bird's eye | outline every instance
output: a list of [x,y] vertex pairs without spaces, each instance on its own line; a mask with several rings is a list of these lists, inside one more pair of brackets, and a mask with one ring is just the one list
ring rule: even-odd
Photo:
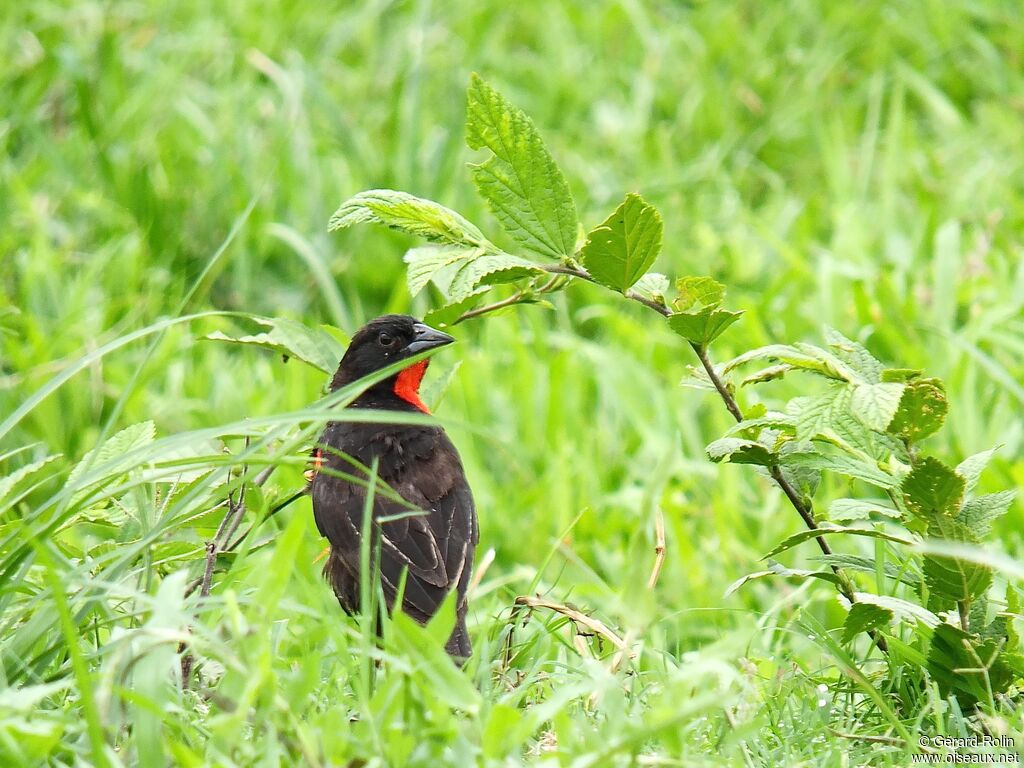
[[384,332],[379,334],[378,340],[381,346],[386,347],[390,347],[394,345],[395,339],[394,337]]

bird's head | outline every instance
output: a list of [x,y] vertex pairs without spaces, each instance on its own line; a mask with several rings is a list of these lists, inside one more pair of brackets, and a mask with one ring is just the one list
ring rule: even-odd
[[[454,339],[449,335],[434,329],[408,315],[385,315],[372,320],[354,334],[331,384],[331,389],[335,390],[394,363],[411,357],[420,352],[452,343]],[[420,382],[430,361],[423,359],[373,388],[388,388],[400,397],[421,410],[427,411],[417,395]]]

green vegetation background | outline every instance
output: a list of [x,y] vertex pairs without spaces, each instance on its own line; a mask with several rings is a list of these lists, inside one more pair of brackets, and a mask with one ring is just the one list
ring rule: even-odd
[[[671,275],[710,274],[730,287],[730,303],[747,313],[718,343],[718,358],[764,343],[816,338],[825,324],[861,340],[889,364],[921,368],[946,380],[952,415],[932,447],[953,460],[1002,443],[982,490],[1024,486],[1024,141],[1024,17],[1014,2],[772,3],[647,3],[626,1],[570,3],[9,3],[0,17],[0,419],[86,351],[174,312],[249,204],[253,211],[185,308],[236,310],[352,329],[386,310],[422,314],[430,304],[408,299],[401,256],[412,239],[367,227],[328,237],[325,224],[339,201],[362,189],[389,186],[439,201],[483,224],[490,221],[464,171],[464,91],[470,70],[479,71],[533,117],[570,182],[583,222],[592,227],[629,191],[639,191],[665,215],[665,250],[655,268]],[[711,466],[702,448],[731,422],[715,399],[678,386],[690,353],[662,324],[596,288],[577,287],[550,309],[526,308],[458,326],[459,344],[436,357],[431,378],[461,362],[437,411],[463,454],[480,509],[482,550],[495,550],[471,611],[479,659],[469,672],[479,692],[450,701],[413,662],[375,697],[361,694],[342,620],[312,563],[322,546],[303,499],[268,529],[295,532],[277,603],[260,602],[266,568],[282,566],[273,545],[247,554],[214,580],[215,606],[201,617],[211,648],[228,649],[248,679],[206,700],[162,687],[132,692],[130,675],[111,680],[98,633],[79,642],[102,696],[90,703],[72,683],[39,704],[0,692],[0,748],[9,759],[93,762],[84,709],[101,716],[110,760],[147,764],[333,764],[380,755],[391,764],[631,764],[634,755],[766,765],[858,763],[880,747],[832,735],[874,727],[869,708],[823,700],[817,686],[838,676],[820,647],[792,624],[802,608],[830,627],[841,614],[828,588],[761,581],[724,600],[723,591],[800,522],[775,491],[743,467]],[[160,437],[299,408],[319,397],[323,376],[266,352],[196,340],[214,323],[173,328],[148,360],[142,342],[105,356],[34,409],[0,445],[0,452],[38,442],[0,470],[58,451],[67,467],[90,449],[132,376],[138,375],[114,427],[153,419]],[[594,613],[644,648],[643,674],[626,673],[577,654],[567,628],[538,615],[514,674],[499,675],[502,624],[514,596],[528,589],[551,551],[539,588]],[[20,584],[2,584],[7,608],[31,594],[46,603],[50,567],[73,596],[86,585],[41,560]],[[42,646],[56,649],[43,684],[72,678],[56,620],[39,630]],[[133,714],[147,695],[162,724],[153,753],[142,749]],[[668,554],[656,590],[645,588],[654,557],[654,509],[665,514]],[[1020,500],[996,528],[1005,551],[1020,558],[1023,512]],[[155,580],[111,585],[106,612],[160,589]],[[301,466],[276,472],[267,491],[284,495],[301,482]],[[202,542],[164,571],[199,574]],[[121,628],[129,632],[151,613],[138,606]],[[0,626],[11,634],[30,616],[23,611]],[[877,760],[903,764],[895,748]],[[1020,713],[1006,727],[1020,739]]]

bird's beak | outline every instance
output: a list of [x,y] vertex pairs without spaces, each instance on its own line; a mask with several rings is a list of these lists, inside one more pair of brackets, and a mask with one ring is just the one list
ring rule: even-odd
[[413,327],[415,333],[413,341],[406,346],[405,351],[410,354],[414,354],[426,350],[431,349],[452,343],[456,340],[449,335],[434,329],[422,323],[416,323]]

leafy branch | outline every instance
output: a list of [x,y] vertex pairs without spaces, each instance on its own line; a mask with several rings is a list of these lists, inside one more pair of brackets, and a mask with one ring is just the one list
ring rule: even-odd
[[[920,443],[943,426],[948,406],[942,382],[919,371],[887,367],[860,344],[830,329],[822,346],[804,343],[769,344],[716,366],[708,347],[743,314],[724,307],[725,287],[708,276],[686,276],[673,283],[664,275],[650,271],[662,250],[662,215],[638,194],[628,193],[615,210],[584,236],[567,182],[529,117],[474,74],[468,90],[466,134],[468,147],[486,154],[469,168],[478,192],[522,257],[506,251],[461,215],[437,203],[394,190],[370,190],[345,201],[330,222],[331,231],[362,222],[379,223],[429,241],[406,252],[408,287],[413,296],[428,290],[436,306],[427,321],[449,326],[520,304],[537,303],[576,280],[600,285],[657,313],[690,346],[699,361],[683,384],[716,393],[736,423],[705,450],[712,461],[752,465],[781,490],[806,527],[768,552],[769,568],[740,578],[733,587],[764,577],[814,578],[834,584],[848,612],[842,632],[846,643],[865,633],[888,656],[888,636],[907,626],[923,665],[945,695],[955,695],[964,705],[987,701],[1024,675],[1024,655],[1012,621],[1021,616],[1020,599],[1008,586],[1002,612],[989,599],[993,568],[975,558],[919,552],[924,538],[961,546],[976,546],[1013,501],[1013,492],[971,495],[991,451],[970,458],[954,468],[923,452]],[[797,374],[815,379],[819,385],[771,412],[761,404],[743,411],[737,391]],[[855,488],[871,487],[883,497],[838,499],[823,513],[814,509],[813,499],[824,474],[843,477]],[[813,538],[825,570],[788,569],[771,559]],[[876,558],[835,552],[827,539],[875,538]],[[864,591],[856,580],[861,573],[874,576],[876,593]],[[903,652],[888,659],[892,673],[910,663]],[[512,292],[486,304],[483,297],[504,285]]]
[[[730,389],[719,375],[710,359],[706,346],[688,338],[688,343],[700,362],[706,375],[714,387],[726,408],[737,422],[744,422],[744,414]],[[818,530],[810,504],[796,490],[776,464],[768,468],[771,479],[782,491],[808,528],[812,530]],[[530,295],[528,290],[522,290],[505,299],[466,311],[455,320],[454,324],[520,303]],[[623,291],[624,298],[637,302],[667,318],[671,318],[675,314],[665,303],[628,288]],[[577,266],[560,264],[556,265],[540,265],[543,271],[559,275],[564,275],[595,284],[600,284],[589,272]],[[851,604],[856,602],[853,586],[838,567],[833,564],[832,569],[838,578],[838,587],[844,596]],[[821,551],[828,558],[834,553],[824,537],[818,536],[816,540]],[[887,648],[883,638],[877,637],[872,634],[881,651],[886,652]],[[548,292],[551,285],[550,280],[538,293]]]

